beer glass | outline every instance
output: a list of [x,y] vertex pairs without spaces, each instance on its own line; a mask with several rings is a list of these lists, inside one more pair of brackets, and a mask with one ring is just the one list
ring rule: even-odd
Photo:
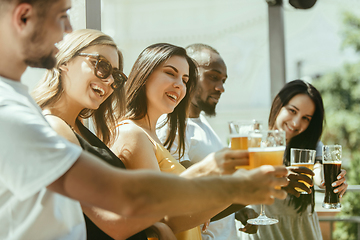
[[[254,168],[259,167],[263,165],[268,165],[279,166],[283,165],[283,158],[286,145],[285,135],[285,131],[271,130],[266,131],[255,131],[249,132],[248,141],[249,160],[250,168]],[[260,214],[256,219],[250,219],[246,222],[253,225],[269,225],[273,224],[278,223],[278,220],[267,217],[265,213],[265,207],[262,203]]]
[[331,186],[332,183],[337,180],[337,176],[341,173],[341,168],[342,146],[340,145],[324,145],[323,148],[322,158],[323,164],[323,171],[325,183],[325,196],[324,201],[322,204],[322,208],[333,209],[342,208],[339,200],[339,193],[334,193],[334,187]]
[[[305,167],[311,169],[309,170],[313,170],[315,160],[316,152],[315,150],[303,149],[291,148],[290,153],[290,158],[291,166],[300,167]],[[296,190],[302,194],[308,194],[307,192],[301,189],[296,187],[295,190]],[[309,184],[305,182],[300,180],[299,182],[301,182],[305,184],[308,188],[311,188]],[[312,175],[303,174],[306,175],[312,179]]]
[[[250,131],[259,130],[260,130],[261,125],[258,121],[254,120],[242,120],[240,121],[232,121],[228,123],[230,135],[230,147],[231,149],[240,150],[248,150],[248,135]],[[236,167],[239,168],[250,169],[250,166],[246,165]]]

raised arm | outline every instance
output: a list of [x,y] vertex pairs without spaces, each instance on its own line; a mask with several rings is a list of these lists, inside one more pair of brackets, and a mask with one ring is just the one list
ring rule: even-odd
[[[189,215],[210,209],[223,208],[234,202],[247,204],[247,200],[251,199],[250,203],[257,202],[272,202],[272,196],[279,197],[285,197],[284,192],[270,188],[276,185],[282,185],[287,183],[285,179],[279,179],[273,174],[282,172],[281,176],[287,174],[285,169],[274,170],[273,168],[269,169],[258,170],[254,172],[243,172],[241,176],[235,177],[221,177],[194,179],[187,179],[168,174],[145,170],[127,170],[115,169],[107,164],[100,161],[94,156],[88,153],[83,152],[72,168],[68,171],[60,178],[50,185],[49,189],[78,200],[83,204],[99,207],[121,215],[125,217],[148,217],[161,218],[167,215],[172,216]],[[267,184],[263,184],[261,196],[252,199],[245,196],[248,190],[242,191],[248,187],[246,182],[253,179],[257,181],[255,176],[265,177]],[[255,175],[248,179],[244,178],[243,174]]]
[[[155,171],[160,172],[158,160],[159,156],[156,156],[156,145],[142,129],[134,124],[129,123],[125,123],[118,128],[119,132],[119,135],[111,149],[122,159],[125,164],[127,169],[151,169]],[[227,207],[227,205],[225,205],[220,208],[209,208],[209,210],[190,215],[186,215],[175,217],[165,218],[164,222],[168,224],[175,233],[190,229],[199,225]],[[197,165],[192,168],[193,170],[182,172],[184,168],[174,160],[171,169],[173,169],[175,174],[181,173],[182,176],[193,177],[203,176],[204,171],[207,171],[206,175],[214,175],[214,172],[220,170],[212,156],[206,162],[206,166],[202,164]],[[222,162],[223,157],[218,157],[218,162]],[[167,161],[171,162],[171,159],[161,159],[165,162]]]
[[275,198],[284,199],[286,195],[285,191],[275,189],[276,186],[283,186],[288,184],[287,178],[283,177],[287,175],[287,169],[283,167],[264,166],[250,171],[238,170],[233,176],[213,177],[207,177],[191,179],[182,178],[171,174],[159,173],[149,170],[128,170],[116,169],[101,161],[89,153],[83,152],[76,162],[64,175],[47,187],[52,190],[68,197],[78,200],[82,203],[96,206],[129,217],[153,217],[176,216],[195,213],[210,208],[221,207],[226,204],[237,203],[246,205],[251,204],[272,204]]
[[[89,153],[80,151],[80,149],[59,137],[38,114],[29,113],[27,109],[23,112],[24,107],[8,105],[2,107],[2,114],[0,119],[3,124],[9,122],[13,124],[1,125],[1,133],[16,138],[26,138],[17,145],[10,141],[4,145],[2,156],[8,156],[12,157],[13,162],[0,161],[5,168],[0,168],[2,175],[6,169],[9,173],[4,180],[9,182],[16,179],[19,174],[19,169],[35,168],[32,163],[36,162],[34,157],[28,153],[39,152],[53,158],[47,160],[43,158],[42,165],[47,164],[41,171],[45,174],[51,172],[53,166],[58,162],[66,165],[59,174],[50,181],[43,184],[48,187],[48,189],[79,201],[83,204],[99,207],[126,217],[147,217],[162,218],[166,215],[173,216],[193,213],[235,202],[244,204],[261,202],[270,203],[274,200],[269,196],[285,197],[286,193],[281,191],[277,192],[272,188],[277,185],[282,185],[287,183],[285,178],[279,179],[275,176],[288,174],[286,169],[262,169],[266,172],[257,172],[262,176],[267,177],[259,190],[263,190],[264,194],[258,199],[242,195],[248,191],[247,185],[249,176],[253,179],[252,175],[235,175],[231,177],[187,179],[172,175],[146,170],[139,170],[135,171],[116,169]],[[24,198],[29,196],[32,192],[23,193],[27,188],[9,185],[9,189],[17,190],[16,194]],[[63,153],[72,150],[74,158],[66,161],[57,157],[57,153]],[[28,172],[24,171],[24,177],[19,180],[30,179]],[[26,159],[25,153],[29,155],[29,162],[19,160]],[[23,181],[22,185],[26,186],[27,182]],[[15,150],[22,148],[21,153]],[[15,128],[20,130],[15,133]],[[60,158],[65,154],[59,154]],[[15,163],[19,167],[14,167]]]
[[[81,205],[83,211],[91,220],[94,223],[101,229],[110,236],[115,239],[125,239],[145,229],[161,219],[160,217],[154,218],[130,218],[119,215],[97,207],[84,204]],[[80,145],[74,133],[68,125],[61,119],[53,115],[47,115],[46,118],[54,130],[71,142],[75,144]]]
[[[205,176],[219,176],[228,174],[232,174],[236,171],[235,167],[248,164],[248,152],[240,150],[230,151],[227,147],[221,150],[212,154],[211,154],[201,161],[195,164],[194,164],[182,173],[181,172],[181,176],[189,178]],[[210,209],[206,211],[191,216],[191,221],[181,221],[185,219],[178,218],[174,219],[170,222],[167,223],[172,226],[173,229],[176,229],[173,223],[177,222],[181,229],[187,229],[184,227],[193,227],[192,223],[197,223],[196,225],[202,224],[206,219],[211,218],[211,221],[215,221],[225,217],[245,207],[245,205],[237,204],[233,204],[225,208],[225,206],[221,208],[214,209]],[[189,161],[183,161],[182,164],[185,162],[191,162]]]
[[[111,149],[123,160],[127,168],[135,169],[142,168],[152,169],[156,171],[160,171],[155,154],[155,147],[143,130],[133,124],[125,124],[119,128],[120,135]],[[228,150],[219,151],[217,154],[211,155],[204,161],[206,163],[197,164],[191,168],[182,173],[181,176],[190,178],[207,175],[219,175],[219,163],[226,162],[228,163],[221,166],[231,165],[227,162],[231,157],[237,159],[232,161],[243,161],[247,162],[248,152],[237,152],[231,155]],[[226,208],[229,204],[224,203],[223,205],[217,208],[211,207],[210,205],[206,211],[199,210],[196,214],[189,215],[183,214],[183,216],[172,218],[166,218],[164,221],[176,232],[180,232],[194,227],[199,225],[219,212]],[[234,171],[234,167],[233,167],[231,172],[232,174]],[[235,164],[240,165],[240,163],[238,162]],[[206,202],[202,203],[206,206]]]

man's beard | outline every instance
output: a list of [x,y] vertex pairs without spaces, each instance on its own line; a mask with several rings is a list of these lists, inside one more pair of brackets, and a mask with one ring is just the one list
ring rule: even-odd
[[36,68],[42,68],[51,69],[55,66],[56,62],[55,58],[53,56],[51,52],[49,55],[40,57],[38,58],[28,58],[23,61],[28,65],[28,66]]
[[25,51],[26,57],[24,61],[27,65],[28,66],[36,68],[40,68],[51,69],[56,66],[56,60],[54,56],[52,51],[46,55],[40,55],[42,51],[41,49],[43,36],[44,36],[44,32],[40,31],[41,27],[36,31],[35,31],[28,41],[25,42]]
[[195,96],[196,104],[196,106],[208,116],[216,116],[216,112],[215,109],[216,108],[216,104],[212,105],[205,101],[204,101],[197,96]]

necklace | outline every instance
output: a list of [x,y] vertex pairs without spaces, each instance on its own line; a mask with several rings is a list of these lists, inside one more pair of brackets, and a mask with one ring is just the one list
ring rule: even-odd
[[58,116],[50,113],[46,113],[42,115],[47,116],[54,116],[61,119],[63,121],[72,129],[72,131],[76,132],[73,126],[72,126],[65,121],[65,120]]

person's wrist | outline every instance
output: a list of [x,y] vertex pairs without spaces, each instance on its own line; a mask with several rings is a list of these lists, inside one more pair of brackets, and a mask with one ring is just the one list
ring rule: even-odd
[[[240,204],[244,204],[246,205],[244,200],[243,197],[247,194],[238,194],[241,192],[245,192],[245,187],[247,186],[246,179],[245,177],[240,177],[237,175],[225,175],[220,178],[228,181],[226,185],[228,187],[223,189],[225,196],[227,193],[229,201],[230,204],[235,203]],[[245,171],[248,171],[242,169],[237,171],[243,171],[245,175]]]

